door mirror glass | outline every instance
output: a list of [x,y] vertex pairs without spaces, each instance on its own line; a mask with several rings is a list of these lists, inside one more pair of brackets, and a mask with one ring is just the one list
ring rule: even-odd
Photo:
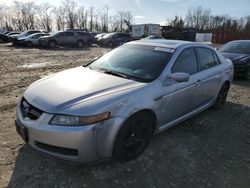
[[185,82],[189,81],[190,75],[188,73],[184,73],[178,72],[180,73],[175,73],[171,74],[170,78],[173,80],[177,82]]

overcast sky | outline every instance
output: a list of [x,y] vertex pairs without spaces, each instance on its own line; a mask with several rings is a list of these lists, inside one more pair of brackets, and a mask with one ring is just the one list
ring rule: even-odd
[[[86,7],[87,8],[91,6],[98,8],[102,8],[104,5],[108,5],[112,14],[119,10],[126,11],[131,11],[134,16],[134,23],[162,23],[167,21],[167,19],[174,17],[174,15],[185,17],[186,14],[189,7],[196,7],[200,5],[205,8],[210,8],[213,15],[228,15],[234,17],[243,17],[250,14],[250,0],[76,0],[77,3]],[[60,4],[61,0],[31,0],[39,3],[44,2],[48,2],[52,5],[56,6]],[[0,0],[1,3],[10,3],[15,0]],[[22,1],[31,1],[29,0],[19,0]]]

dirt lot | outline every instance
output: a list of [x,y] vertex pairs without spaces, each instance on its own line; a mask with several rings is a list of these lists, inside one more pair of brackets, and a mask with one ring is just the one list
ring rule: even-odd
[[50,157],[34,150],[29,146],[24,144],[20,137],[16,134],[14,126],[15,108],[18,98],[29,84],[42,77],[67,68],[81,65],[110,49],[95,47],[81,50],[75,49],[58,49],[54,50],[19,48],[12,47],[8,44],[0,44],[0,187],[91,187],[174,187],[220,187],[250,188],[250,81],[235,80],[231,88],[227,103],[223,109],[219,111],[208,110],[187,121],[164,132],[153,139],[145,153],[137,159],[128,163],[110,162],[89,166],[78,166],[65,164]]

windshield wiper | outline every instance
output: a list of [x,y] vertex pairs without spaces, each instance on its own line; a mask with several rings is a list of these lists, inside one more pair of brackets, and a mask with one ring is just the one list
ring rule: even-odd
[[124,78],[129,78],[127,75],[120,73],[109,70],[105,70],[104,73],[116,76]]

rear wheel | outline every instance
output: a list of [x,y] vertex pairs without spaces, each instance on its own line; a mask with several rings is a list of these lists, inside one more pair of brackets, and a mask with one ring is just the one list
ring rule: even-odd
[[216,100],[215,104],[213,105],[213,109],[218,110],[222,108],[226,102],[227,95],[229,90],[229,86],[230,87],[228,83],[225,83],[221,88]]
[[243,78],[243,79],[248,80],[250,80],[250,67],[248,66],[247,66],[244,71]]
[[56,42],[54,41],[49,41],[48,46],[51,48],[55,48],[56,46]]
[[142,112],[138,112],[130,117],[121,128],[117,136],[114,147],[114,154],[115,158],[121,161],[128,161],[134,159],[143,153],[147,146],[152,136],[153,130],[153,120],[146,114]]

